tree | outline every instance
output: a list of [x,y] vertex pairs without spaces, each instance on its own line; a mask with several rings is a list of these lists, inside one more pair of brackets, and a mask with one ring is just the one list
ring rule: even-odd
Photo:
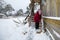
[[26,9],[29,11],[30,9],[29,5]]
[[[14,11],[14,8],[9,4],[7,4],[4,9],[5,15],[9,16],[7,15],[11,14],[9,15],[13,14],[10,12]],[[8,12],[9,12],[9,14],[5,13]]]
[[14,11],[14,10],[10,4],[7,4],[5,7],[6,11]]
[[4,5],[5,7],[6,3],[4,0],[0,0],[0,13],[1,13],[3,9],[4,11]]
[[29,14],[31,9],[30,9],[29,5],[26,9],[27,9],[26,14]]
[[20,9],[18,10],[16,15],[19,16],[23,15],[23,9]]
[[14,8],[10,5],[12,4],[7,4],[5,1],[1,0],[0,1],[0,13],[2,13],[6,15],[7,17],[8,15],[7,14],[8,10],[10,12],[14,11]]

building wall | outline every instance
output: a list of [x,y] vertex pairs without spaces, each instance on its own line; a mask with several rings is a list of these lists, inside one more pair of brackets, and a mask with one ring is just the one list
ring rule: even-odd
[[56,0],[46,0],[46,8],[47,6],[46,12],[47,16],[50,16],[55,17],[56,15]]
[[[58,17],[60,17],[60,0],[46,0],[46,16]],[[44,8],[43,9],[44,11]]]
[[55,11],[57,11],[56,15],[58,16],[56,17],[60,17],[60,0],[56,0],[56,3],[57,7],[56,5],[57,10]]
[[[50,17],[48,16],[53,17],[58,17],[56,18],[60,17],[60,0],[46,0],[46,14],[43,16],[47,16]],[[55,30],[60,36],[60,20],[56,20],[47,18],[44,18],[45,25],[44,23],[45,26],[44,27],[48,28],[48,29],[51,33],[55,39],[56,40],[60,40],[60,37],[55,34],[53,30]],[[44,10],[44,9],[43,8],[43,10]]]
[[50,0],[50,14],[52,17],[56,17],[56,0]]

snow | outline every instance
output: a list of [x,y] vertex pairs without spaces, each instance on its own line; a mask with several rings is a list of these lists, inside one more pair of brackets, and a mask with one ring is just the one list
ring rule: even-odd
[[34,38],[34,40],[49,40],[48,36],[44,33],[40,33],[42,34],[36,34]]
[[[10,18],[10,19],[0,19],[0,40],[50,40],[49,36],[46,35],[47,34],[42,32],[43,33],[37,34],[35,28],[33,27],[35,25],[32,23],[33,25],[31,27],[28,27],[29,24],[27,23],[27,24],[22,24],[22,23],[25,17],[18,17],[19,18],[19,20],[17,18]],[[19,24],[14,22],[13,19],[21,23]],[[25,32],[28,32],[24,35]],[[19,20],[21,20],[19,21]],[[20,21],[21,21],[21,22]]]

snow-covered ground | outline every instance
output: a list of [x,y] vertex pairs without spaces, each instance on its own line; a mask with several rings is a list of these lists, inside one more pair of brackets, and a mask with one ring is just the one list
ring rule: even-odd
[[[39,34],[37,34],[35,28],[31,26],[31,27],[28,27],[28,23],[26,24],[24,26],[23,21],[25,17],[11,18],[10,19],[0,19],[0,40],[50,40],[49,36],[46,35],[46,33],[43,33],[43,32]],[[14,22],[13,20],[17,21],[17,22]],[[24,33],[27,32],[24,36]],[[19,22],[19,24],[17,22]],[[20,21],[19,20],[20,20]]]

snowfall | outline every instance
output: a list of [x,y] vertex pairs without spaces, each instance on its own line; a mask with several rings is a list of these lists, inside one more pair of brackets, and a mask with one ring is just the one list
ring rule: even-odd
[[[38,34],[37,35],[36,30],[33,23],[32,23],[30,27],[29,28],[29,24],[28,23],[24,24],[23,22],[25,18],[26,17],[15,17],[17,18],[12,18],[4,19],[0,19],[0,40],[50,40],[50,37],[47,35],[45,35],[47,34],[42,32]],[[27,33],[24,35],[24,34],[26,31]]]

